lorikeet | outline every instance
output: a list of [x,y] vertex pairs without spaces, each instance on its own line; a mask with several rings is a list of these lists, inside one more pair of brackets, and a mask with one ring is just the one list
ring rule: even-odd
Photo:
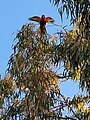
[[36,16],[29,18],[29,20],[35,21],[39,23],[40,25],[40,27],[39,27],[41,31],[41,33],[45,33],[46,31],[46,30],[45,26],[47,22],[49,22],[53,23],[54,22],[53,18],[49,17],[45,17],[45,15],[40,16],[42,17]]

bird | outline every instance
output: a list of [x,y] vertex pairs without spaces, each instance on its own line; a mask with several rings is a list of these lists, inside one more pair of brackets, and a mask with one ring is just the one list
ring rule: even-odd
[[46,33],[46,26],[45,28],[47,22],[48,23],[53,23],[54,21],[54,19],[50,17],[45,17],[45,15],[40,16],[42,17],[36,16],[34,16],[28,19],[30,20],[38,22],[40,25],[39,29],[37,29],[41,31],[41,33]]

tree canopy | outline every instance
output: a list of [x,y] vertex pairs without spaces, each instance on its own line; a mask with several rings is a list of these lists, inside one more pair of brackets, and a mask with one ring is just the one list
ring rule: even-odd
[[[64,26],[60,31],[55,33],[51,35],[46,32],[44,33],[35,29],[35,24],[30,23],[22,26],[21,30],[17,34],[13,44],[13,53],[10,57],[8,64],[7,74],[3,80],[0,80],[0,119],[3,120],[52,120],[56,119],[61,120],[90,120],[90,35],[89,31],[90,31],[88,18],[89,12],[89,0],[86,2],[83,0],[75,0],[77,1],[71,0],[50,0],[53,4],[57,6],[61,5],[59,9],[60,15],[63,20],[63,13],[66,9],[67,17],[71,17],[71,24],[73,20],[75,26],[73,30],[67,30]],[[72,96],[72,98],[61,93],[61,85],[66,81],[71,81],[79,83],[79,89],[81,89],[81,92]],[[62,69],[62,73],[60,72]]]

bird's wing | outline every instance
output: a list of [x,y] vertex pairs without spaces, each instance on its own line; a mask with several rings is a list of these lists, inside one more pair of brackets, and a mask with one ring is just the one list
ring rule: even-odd
[[46,17],[45,20],[47,22],[54,22],[54,19],[50,17]]
[[36,22],[40,22],[40,17],[36,16],[29,18],[29,20],[36,21]]

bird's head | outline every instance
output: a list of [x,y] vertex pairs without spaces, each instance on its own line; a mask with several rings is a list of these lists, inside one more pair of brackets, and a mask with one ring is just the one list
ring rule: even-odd
[[45,15],[41,15],[43,16],[40,18],[45,19]]

